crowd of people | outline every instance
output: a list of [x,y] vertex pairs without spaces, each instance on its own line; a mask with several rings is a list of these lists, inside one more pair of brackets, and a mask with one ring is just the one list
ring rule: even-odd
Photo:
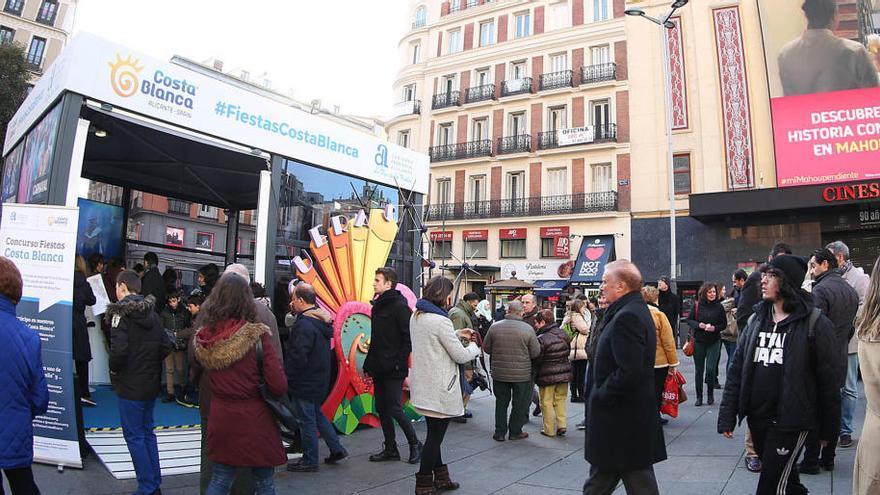
[[[542,417],[540,434],[553,438],[567,435],[570,403],[584,403],[585,457],[590,466],[583,493],[610,494],[622,482],[627,494],[659,494],[653,466],[667,458],[661,410],[666,383],[680,368],[679,337],[685,337],[694,362],[694,406],[713,405],[721,388],[717,433],[732,439],[736,426],[744,426],[747,469],[760,473],[755,493],[807,493],[798,476],[834,470],[835,449],[855,446],[853,419],[860,368],[871,412],[880,400],[880,259],[870,276],[852,264],[846,244],[837,241],[802,258],[783,242],[774,246],[766,262],[751,273],[733,272],[731,292],[719,283],[702,284],[692,306],[685,311],[670,279],[661,277],[656,287],[646,285],[637,266],[623,259],[605,266],[598,299],[569,290],[563,319],[529,293],[509,301],[496,312],[474,292],[453,301],[454,283],[441,275],[428,280],[413,310],[397,287],[397,272],[386,266],[375,271],[371,342],[362,368],[372,381],[384,442],[369,462],[403,461],[419,465],[414,493],[428,495],[458,488],[443,457],[443,441],[451,422],[467,422],[469,396],[478,388],[490,387],[495,398],[494,441],[526,440],[530,403],[536,403],[533,415]],[[350,455],[320,407],[330,390],[334,316],[320,306],[314,288],[301,282],[291,290],[284,341],[269,301],[242,264],[229,265],[221,275],[216,266],[200,269],[197,288],[185,297],[158,270],[158,258],[148,252],[142,273],[118,269],[112,281],[113,302],[107,308],[111,381],[118,398],[124,436],[136,470],[139,494],[160,493],[161,476],[153,413],[156,398],[199,406],[202,419],[201,491],[206,494],[274,493],[273,473],[278,465],[298,474],[319,471],[318,435],[330,451],[323,464],[336,464]],[[48,399],[36,335],[13,317],[21,294],[21,278],[13,263],[0,257],[0,332],[9,345],[1,349],[5,382],[21,391],[10,418],[32,435],[30,420],[46,410]],[[108,276],[102,259],[78,260],[74,286],[74,351],[81,404],[94,403],[88,393],[88,341],[76,343],[88,329],[82,313],[95,299],[85,278],[94,271]],[[859,443],[852,489],[859,494],[880,493],[880,425],[876,414],[868,413]],[[30,467],[32,438],[0,432],[0,441],[9,441],[11,455],[0,449],[0,464],[16,493],[37,493]],[[407,378],[411,405],[425,418],[426,432],[422,440],[402,410],[402,398]],[[295,431],[280,428],[275,403],[289,407],[297,422]],[[404,433],[410,450],[404,458],[398,450],[396,427]],[[722,346],[727,358],[724,383],[719,379]],[[290,451],[302,451],[301,459],[288,463]]]

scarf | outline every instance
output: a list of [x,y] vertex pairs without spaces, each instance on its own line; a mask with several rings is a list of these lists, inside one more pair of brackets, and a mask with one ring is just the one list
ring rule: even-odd
[[440,315],[448,318],[448,312],[441,308],[437,306],[433,303],[425,299],[419,299],[416,304],[416,309],[419,311]]

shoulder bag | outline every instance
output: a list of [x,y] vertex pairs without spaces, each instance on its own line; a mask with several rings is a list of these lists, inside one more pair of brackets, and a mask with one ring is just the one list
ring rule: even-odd
[[[682,350],[685,356],[691,357],[694,353],[694,343],[693,330],[689,329],[687,341],[684,345]],[[699,304],[698,300],[695,305],[694,320],[699,323],[698,314]]]
[[256,340],[256,357],[259,374],[259,384],[258,388],[261,395],[268,406],[277,423],[285,430],[292,432],[299,429],[299,424],[296,416],[293,412],[293,408],[287,395],[276,396],[269,391],[265,381],[263,367],[263,349],[261,339]]

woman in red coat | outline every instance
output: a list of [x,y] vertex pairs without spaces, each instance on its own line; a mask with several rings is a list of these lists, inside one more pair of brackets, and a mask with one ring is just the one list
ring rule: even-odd
[[280,358],[270,340],[268,327],[258,322],[255,302],[247,281],[235,274],[222,276],[200,311],[200,327],[194,338],[194,356],[208,373],[213,396],[208,419],[207,444],[207,456],[213,463],[213,476],[207,491],[209,495],[227,495],[234,479],[235,469],[241,467],[252,468],[257,495],[274,494],[274,467],[286,464],[286,456],[278,426],[258,389],[260,375],[257,365],[255,346],[258,341],[262,343],[263,355],[263,374],[269,390],[277,396],[287,392],[287,383]]

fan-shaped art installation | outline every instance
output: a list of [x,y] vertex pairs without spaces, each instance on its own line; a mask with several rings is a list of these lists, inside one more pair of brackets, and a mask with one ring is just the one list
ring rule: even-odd
[[[351,434],[360,423],[378,428],[380,422],[375,414],[372,379],[363,372],[363,366],[371,341],[371,306],[369,302],[373,297],[373,279],[376,270],[386,263],[399,228],[394,219],[395,207],[387,204],[384,209],[360,210],[353,220],[342,215],[331,217],[329,231],[323,236],[320,226],[310,229],[310,248],[303,251],[305,258],[298,256],[292,260],[298,278],[314,287],[321,306],[334,314],[334,349],[338,365],[338,373],[330,393],[321,409],[342,434]],[[398,283],[397,288],[406,298],[412,310],[416,299],[410,288]],[[418,417],[405,395],[405,411],[412,420]]]

